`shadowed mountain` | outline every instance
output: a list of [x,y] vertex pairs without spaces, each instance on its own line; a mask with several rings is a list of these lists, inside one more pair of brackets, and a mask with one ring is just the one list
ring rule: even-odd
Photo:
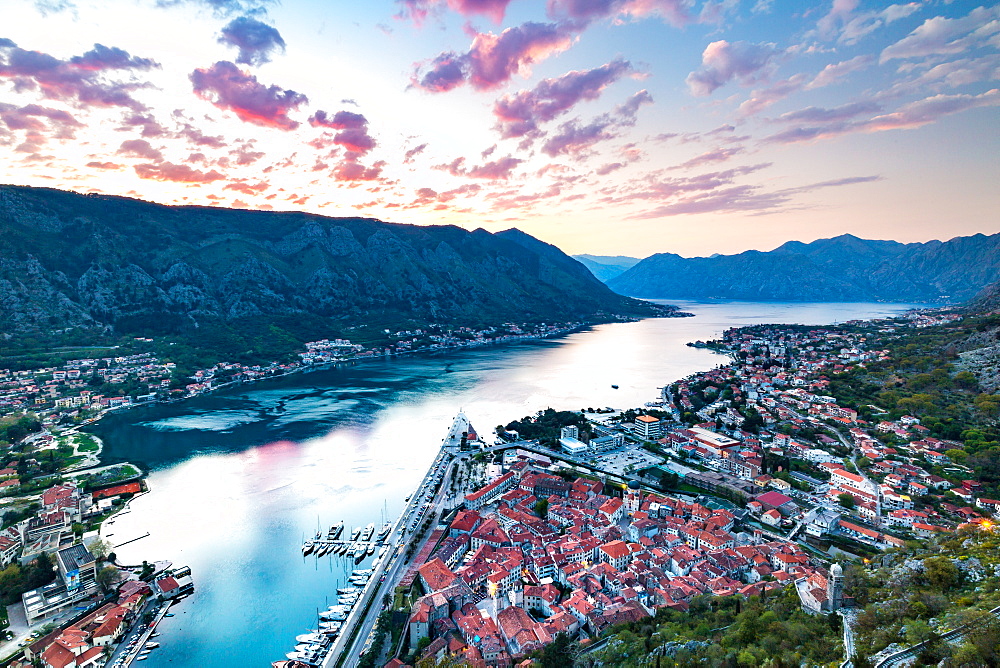
[[640,261],[639,259],[625,256],[600,256],[585,254],[571,256],[582,263],[600,280],[606,283],[610,280],[622,274]]
[[496,234],[450,226],[413,226],[360,218],[333,218],[298,212],[265,212],[189,206],[165,206],[127,198],[76,194],[52,189],[0,186],[0,332],[19,333],[77,327],[113,328],[119,332],[181,331],[208,321],[234,323],[242,319],[305,318],[343,324],[497,324],[507,321],[599,321],[619,317],[669,314],[669,310],[615,294],[568,255],[515,229]]
[[849,234],[807,243],[791,241],[769,252],[749,251],[735,255],[689,258],[667,253],[650,256],[608,283],[615,292],[644,298],[809,301],[957,302],[972,298],[981,288],[1000,277],[1000,233],[989,236],[978,234],[944,241],[904,244],[893,241],[865,240]]

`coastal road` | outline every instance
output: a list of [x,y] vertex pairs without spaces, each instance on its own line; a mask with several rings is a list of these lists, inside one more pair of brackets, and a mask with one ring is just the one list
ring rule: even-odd
[[[372,606],[357,624],[354,639],[340,652],[343,656],[342,666],[349,668],[356,666],[380,614],[384,608],[381,601],[387,594],[391,596],[395,587],[410,566],[410,561],[404,558],[408,541],[404,535],[396,541],[393,554],[394,558],[384,571],[371,596]],[[452,462],[456,460],[443,448],[410,502],[419,502],[415,510],[419,515],[416,521],[418,526],[428,516],[435,517],[447,508],[446,500]],[[428,506],[423,506],[419,503],[431,487],[436,484],[434,480],[438,473],[442,472],[441,485]],[[413,522],[413,511],[409,507],[400,518],[399,528],[406,533],[407,524]],[[414,551],[414,555],[419,554],[420,547],[428,538],[424,538]]]

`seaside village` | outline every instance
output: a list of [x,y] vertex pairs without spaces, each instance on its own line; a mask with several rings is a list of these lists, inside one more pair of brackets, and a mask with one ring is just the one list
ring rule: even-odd
[[508,432],[506,449],[484,451],[484,484],[434,530],[402,584],[413,600],[405,630],[411,650],[385,665],[396,668],[408,661],[455,656],[473,666],[532,665],[528,655],[564,633],[586,644],[617,623],[645,618],[664,606],[684,611],[696,595],[747,596],[794,586],[804,609],[822,615],[852,605],[844,595],[842,559],[860,560],[914,538],[949,531],[961,523],[989,523],[1000,502],[982,497],[979,485],[943,453],[959,445],[932,438],[913,416],[867,422],[823,393],[830,374],[886,357],[886,351],[866,349],[864,333],[775,327],[729,330],[715,346],[732,356],[733,362],[664,388],[661,398],[636,411],[588,412],[586,441],[579,425],[565,426],[556,442],[524,441]]
[[[186,398],[209,392],[234,383],[245,383],[294,372],[324,364],[448,349],[473,347],[511,341],[555,336],[579,327],[580,323],[532,325],[509,323],[501,327],[477,329],[467,327],[406,330],[383,333],[392,342],[382,346],[368,348],[345,339],[324,339],[305,343],[297,361],[253,365],[222,362],[186,375],[179,373],[175,363],[162,361],[150,351],[118,356],[69,360],[59,366],[22,370],[0,369],[0,416],[29,410],[48,423],[67,422],[101,414],[105,411],[151,402]],[[154,339],[136,338],[135,345],[152,344]]]
[[[194,590],[189,569],[171,569],[169,562],[131,566],[112,563],[98,531],[79,533],[81,527],[121,507],[121,502],[142,491],[142,481],[133,481],[85,492],[70,482],[49,487],[38,496],[38,512],[0,532],[0,567],[7,576],[15,565],[23,571],[46,570],[38,575],[45,584],[22,593],[19,602],[6,607],[6,637],[0,645],[4,657],[22,648],[21,656],[6,665],[16,668],[39,666],[46,668],[82,668],[125,664],[109,662],[111,655],[143,657],[157,645],[148,638],[155,633],[155,623],[166,613],[171,601]],[[119,646],[131,629],[131,644]]]

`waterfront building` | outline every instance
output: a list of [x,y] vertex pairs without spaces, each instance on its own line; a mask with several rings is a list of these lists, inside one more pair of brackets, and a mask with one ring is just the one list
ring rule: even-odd
[[58,613],[75,604],[96,594],[99,589],[96,579],[96,559],[83,544],[77,544],[56,551],[57,578],[54,582],[37,589],[26,592],[22,595],[22,602],[25,609],[26,618],[29,624]]

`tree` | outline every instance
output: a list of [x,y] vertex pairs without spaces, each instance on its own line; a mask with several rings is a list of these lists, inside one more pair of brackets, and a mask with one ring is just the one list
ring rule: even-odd
[[840,505],[846,509],[850,510],[856,507],[856,499],[851,495],[846,493],[838,494],[838,501]]
[[105,592],[110,592],[118,578],[118,569],[112,566],[106,566],[97,572],[96,579],[97,582]]
[[924,576],[930,585],[936,588],[942,592],[946,592],[957,584],[960,577],[960,573],[958,569],[952,561],[946,557],[932,557],[923,560],[924,572]]
[[574,665],[576,653],[576,645],[568,634],[564,633],[559,633],[554,640],[537,653],[536,655],[542,668],[563,668]]
[[547,515],[549,504],[548,499],[543,498],[537,500],[534,505],[534,511],[540,518],[545,519]]

